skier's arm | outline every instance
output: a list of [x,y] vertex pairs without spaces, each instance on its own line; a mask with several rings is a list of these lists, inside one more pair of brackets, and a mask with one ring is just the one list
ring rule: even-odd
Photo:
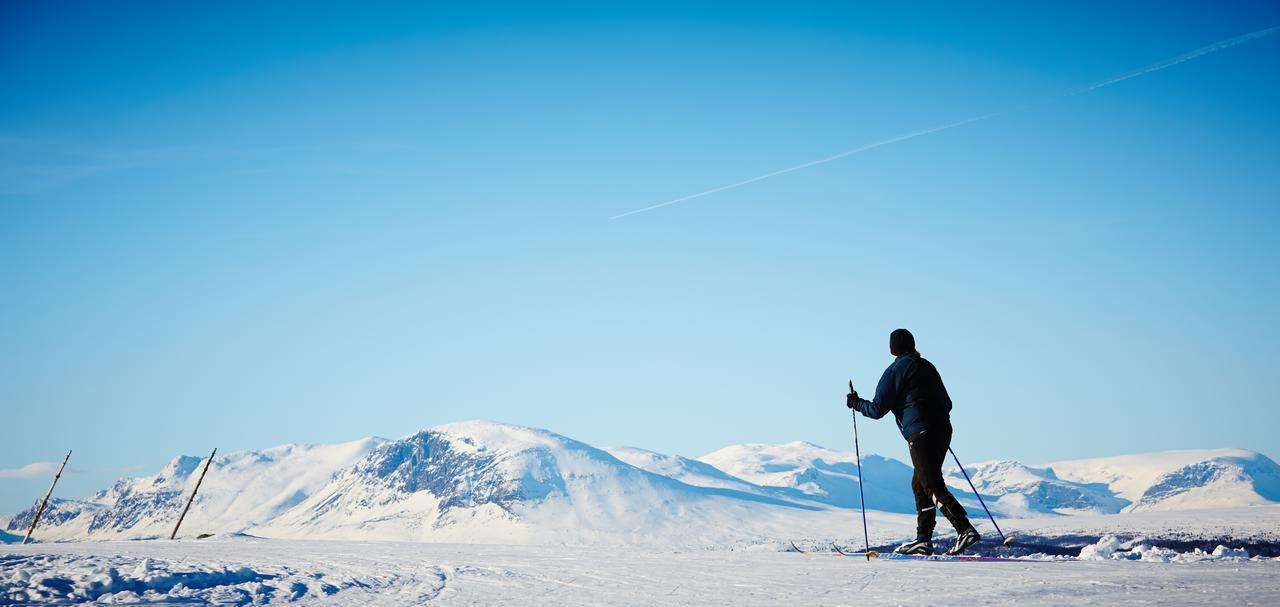
[[874,419],[880,419],[890,412],[897,400],[899,390],[898,379],[893,372],[893,365],[884,372],[878,384],[874,400],[869,400],[858,398],[854,408],[865,416]]

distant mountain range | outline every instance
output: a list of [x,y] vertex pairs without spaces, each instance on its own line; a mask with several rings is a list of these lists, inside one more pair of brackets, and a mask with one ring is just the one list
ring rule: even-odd
[[[335,445],[288,445],[216,456],[183,528],[183,534],[242,533],[271,537],[392,539],[463,542],[724,545],[754,537],[787,537],[799,533],[848,532],[850,508],[858,508],[858,473],[853,454],[798,441],[781,445],[736,445],[693,459],[626,447],[597,448],[548,431],[484,421],[445,424],[396,440],[373,438]],[[1168,452],[1060,462],[1036,467],[1004,460],[976,464],[967,469],[988,505],[1004,517],[1115,513],[1263,505],[1280,502],[1280,466],[1260,453],[1234,449]],[[125,479],[85,500],[54,499],[41,521],[38,536],[42,541],[167,537],[199,473],[200,457],[178,456],[154,476]],[[861,461],[871,517],[904,521],[887,513],[911,513],[910,466],[893,459],[869,454]],[[0,519],[5,539],[24,533],[35,508]],[[977,510],[976,500],[957,468],[947,478],[960,499]]]

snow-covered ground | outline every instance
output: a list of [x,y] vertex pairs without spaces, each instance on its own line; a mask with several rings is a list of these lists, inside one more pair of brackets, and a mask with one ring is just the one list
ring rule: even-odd
[[[1032,602],[1137,602],[1279,604],[1280,466],[1259,453],[1230,449],[1170,452],[1034,465],[1008,461],[977,463],[969,470],[983,499],[994,506],[1005,532],[1020,538],[1012,550],[996,548],[997,534],[957,469],[948,478],[986,539],[976,551],[1044,560],[990,563],[867,562],[829,555],[831,544],[862,546],[857,464],[852,454],[803,442],[730,446],[697,459],[625,447],[601,449],[549,431],[475,420],[439,426],[393,440],[371,438],[338,445],[292,445],[218,455],[183,526],[181,538],[213,533],[212,539],[164,542],[198,476],[201,457],[178,456],[154,476],[123,480],[87,499],[53,501],[36,531],[37,544],[0,549],[0,604],[105,602],[255,604],[540,604],[794,604]],[[870,454],[862,459],[871,545],[881,550],[915,534],[908,465]],[[0,520],[0,542],[17,541],[35,512],[31,509]],[[940,542],[952,531],[942,524]]]
[[[206,540],[67,543],[4,547],[0,552],[0,605],[90,603],[272,605],[504,605],[737,605],[972,604],[1015,602],[1022,604],[1189,604],[1280,605],[1280,560],[1238,557],[1230,550],[1178,560],[1097,560],[1017,561],[990,563],[865,561],[861,559],[769,550],[669,551],[569,547],[275,540],[236,537]],[[1103,544],[1095,555],[1120,547]]]

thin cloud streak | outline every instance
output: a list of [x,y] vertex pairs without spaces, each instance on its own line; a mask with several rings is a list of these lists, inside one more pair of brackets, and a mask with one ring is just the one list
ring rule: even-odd
[[[796,165],[729,184],[616,215],[609,220],[615,220],[736,188],[791,172],[830,162],[887,145],[946,130],[1041,105],[1045,102],[1014,109],[1004,110],[936,127],[915,131],[855,148],[830,156]],[[1095,90],[1177,65],[1217,51],[1226,49],[1280,32],[1280,25],[1223,40],[1195,50],[1061,94],[1054,98],[1067,97]]]
[[789,167],[716,188],[674,199],[647,207],[612,216],[611,219],[617,219],[731,189],[787,173],[830,162],[856,154],[894,143],[953,128],[994,117],[1006,113],[1002,111],[971,118],[941,126],[910,132],[841,152],[834,155]]
[[[156,147],[103,147],[65,144],[57,141],[6,136],[0,133],[0,196],[11,195],[19,196],[37,194],[57,189],[102,174],[183,164],[198,166],[204,163],[217,161],[252,163],[246,171],[288,170],[295,168],[294,158],[303,152],[336,155],[343,159],[390,153],[411,148],[408,144],[389,142],[356,142],[266,146],[231,146],[199,145]],[[349,163],[339,163],[348,167],[359,166]]]
[[1072,95],[1091,91],[1167,68],[1222,50],[1275,34],[1280,31],[1280,25],[1268,28],[1217,42],[1194,50],[1172,58],[1086,86],[1071,92]]
[[12,469],[0,469],[0,478],[24,479],[51,476],[58,471],[60,464],[55,462],[34,462],[18,468]]

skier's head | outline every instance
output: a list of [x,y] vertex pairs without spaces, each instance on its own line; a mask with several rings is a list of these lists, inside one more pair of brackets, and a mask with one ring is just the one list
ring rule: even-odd
[[911,332],[903,328],[895,329],[890,335],[889,344],[891,354],[896,357],[904,354],[913,353],[917,354],[914,337]]

